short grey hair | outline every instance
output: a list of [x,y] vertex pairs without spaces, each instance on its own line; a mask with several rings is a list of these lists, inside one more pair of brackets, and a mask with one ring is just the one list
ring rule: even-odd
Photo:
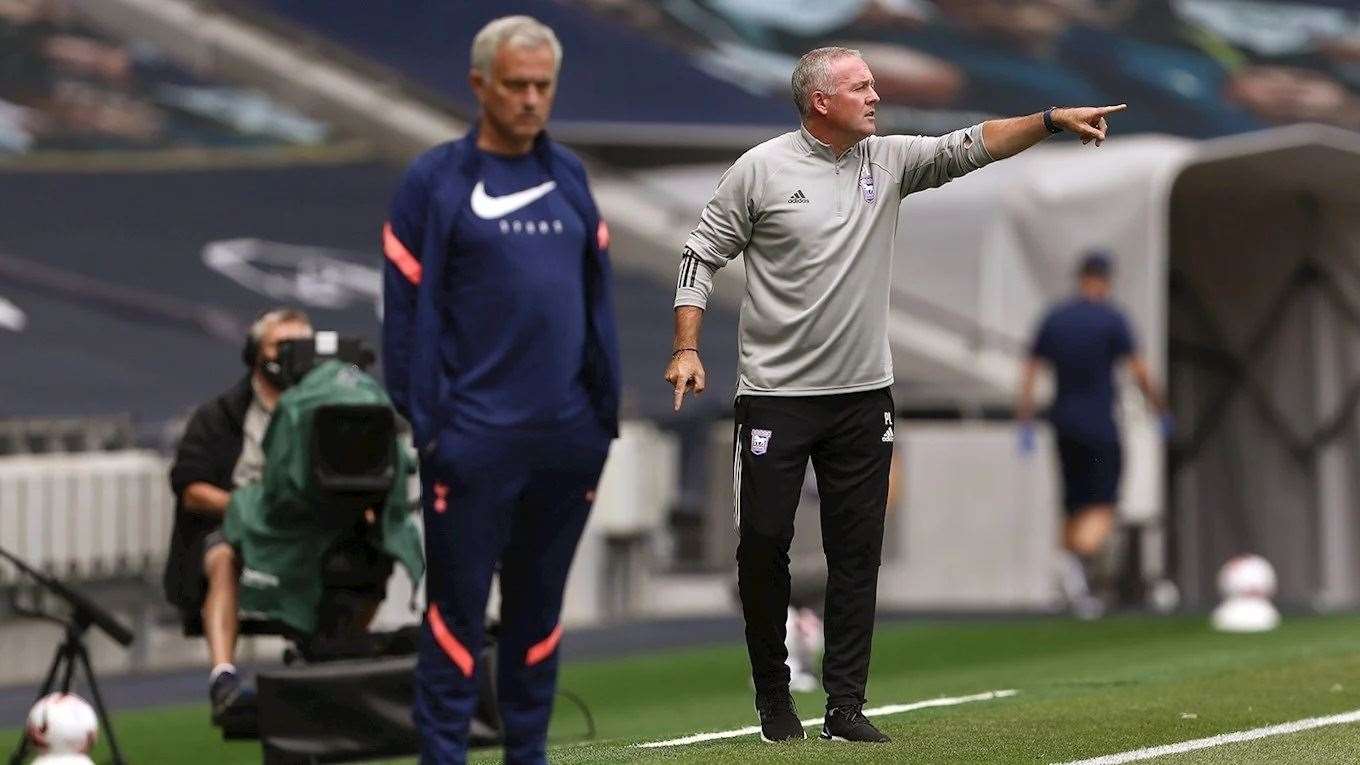
[[559,70],[562,59],[562,46],[551,28],[528,15],[513,15],[496,19],[486,24],[474,37],[471,49],[471,68],[486,76],[490,76],[494,58],[502,47],[507,45],[532,49],[547,45],[552,50],[555,63],[555,70]]
[[811,113],[811,97],[813,92],[819,90],[829,95],[835,94],[835,84],[831,76],[831,65],[838,59],[849,56],[862,57],[859,50],[842,47],[822,47],[807,52],[799,60],[793,72],[791,80],[793,100],[800,116],[805,117]]
[[249,328],[249,336],[252,342],[258,345],[263,342],[266,334],[277,325],[288,323],[297,323],[304,324],[310,329],[312,325],[308,315],[300,309],[288,307],[282,307],[269,310],[259,315]]

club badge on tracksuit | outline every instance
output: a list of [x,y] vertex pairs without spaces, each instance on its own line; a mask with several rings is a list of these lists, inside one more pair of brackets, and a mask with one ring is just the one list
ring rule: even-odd
[[769,443],[772,435],[772,431],[767,429],[751,429],[751,453],[754,455],[762,455],[767,452]]

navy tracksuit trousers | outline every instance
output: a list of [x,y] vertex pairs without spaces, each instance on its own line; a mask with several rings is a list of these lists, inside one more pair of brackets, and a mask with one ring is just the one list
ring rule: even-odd
[[595,494],[611,438],[593,422],[563,433],[443,432],[422,462],[423,503],[426,538],[428,599],[417,666],[415,719],[422,736],[423,765],[460,765],[466,761],[470,721],[477,704],[476,659],[484,644],[485,614],[493,574],[499,570],[502,602],[496,683],[505,739],[505,761],[514,765],[546,763],[545,748],[558,668],[557,645],[561,635],[559,621],[567,575]]

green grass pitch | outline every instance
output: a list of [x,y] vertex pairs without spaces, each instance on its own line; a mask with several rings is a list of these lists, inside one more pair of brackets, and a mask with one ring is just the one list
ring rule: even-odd
[[[1210,631],[1205,619],[1120,617],[1093,623],[1049,619],[997,622],[908,622],[882,627],[876,635],[869,707],[1004,689],[1020,691],[1012,697],[875,718],[895,743],[875,746],[822,742],[810,727],[808,741],[777,745],[761,744],[755,736],[660,749],[638,749],[633,744],[754,724],[743,648],[738,645],[657,653],[619,659],[572,663],[564,667],[561,686],[583,696],[595,715],[600,735],[592,742],[575,742],[585,723],[573,705],[559,702],[553,726],[553,763],[1059,763],[1360,709],[1360,617],[1288,618],[1279,630],[1265,635],[1222,635]],[[114,721],[131,762],[219,765],[260,762],[257,743],[222,744],[208,725],[206,704],[118,714]],[[1182,765],[1209,763],[1360,763],[1360,724],[1333,726],[1158,758],[1152,762]],[[824,699],[806,694],[797,698],[803,718],[819,716]],[[497,751],[475,754],[474,763],[499,762]],[[18,732],[0,733],[5,750]]]

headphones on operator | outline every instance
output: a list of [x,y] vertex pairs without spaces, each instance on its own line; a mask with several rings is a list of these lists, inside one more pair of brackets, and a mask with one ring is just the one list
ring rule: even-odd
[[259,360],[262,340],[266,327],[261,323],[272,314],[278,313],[286,309],[276,308],[264,309],[254,317],[247,329],[241,355],[242,362],[249,368],[253,370]]
[[253,332],[248,330],[246,334],[245,341],[241,354],[241,358],[246,367],[253,370],[259,355],[260,349],[260,343],[254,336]]

